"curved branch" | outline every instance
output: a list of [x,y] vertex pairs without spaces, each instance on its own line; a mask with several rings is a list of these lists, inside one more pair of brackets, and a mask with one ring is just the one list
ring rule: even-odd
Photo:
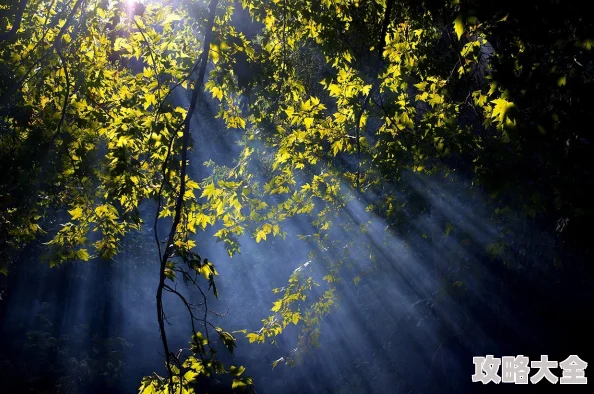
[[218,0],[211,0],[209,7],[209,15],[205,30],[205,37],[203,53],[198,76],[193,91],[189,109],[183,124],[183,135],[181,157],[180,184],[180,190],[177,198],[174,217],[169,234],[163,255],[161,256],[159,282],[156,295],[157,305],[157,315],[166,361],[170,384],[173,386],[173,375],[171,367],[172,354],[170,352],[166,335],[163,302],[162,295],[166,285],[165,283],[166,277],[165,272],[167,262],[174,252],[174,241],[178,226],[181,220],[183,204],[183,198],[185,193],[186,185],[185,179],[187,170],[187,153],[189,145],[191,121],[200,95],[203,88],[203,82],[206,70],[215,16]]

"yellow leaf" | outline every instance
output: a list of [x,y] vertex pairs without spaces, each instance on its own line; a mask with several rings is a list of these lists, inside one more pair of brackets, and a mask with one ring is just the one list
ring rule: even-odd
[[90,256],[87,250],[85,249],[79,249],[77,252],[77,256],[80,260],[84,261],[88,261],[90,257]]
[[165,25],[169,24],[174,21],[178,21],[182,19],[181,16],[180,16],[176,14],[168,14],[163,23],[163,25]]
[[495,105],[493,109],[492,116],[490,116],[494,119],[497,118],[499,122],[499,123],[503,123],[507,112],[510,108],[514,107],[514,104],[511,102],[509,102],[504,99],[497,99],[490,101]]
[[288,118],[291,118],[293,116],[294,112],[294,108],[291,106],[289,106],[289,107],[285,109],[285,112]]
[[259,335],[255,333],[250,333],[246,335],[250,343],[252,343],[258,341],[259,337]]
[[243,389],[247,386],[247,384],[240,380],[236,379],[234,379],[232,383],[232,389],[238,388]]
[[77,207],[73,209],[68,211],[71,215],[72,220],[76,220],[82,217],[83,211],[81,207]]
[[277,300],[279,301],[275,301],[273,307],[272,306],[271,311],[276,312],[278,312],[282,306],[282,300]]
[[211,91],[213,98],[217,98],[220,101],[222,101],[223,93],[222,89],[216,86],[214,86],[211,90]]
[[214,183],[210,183],[204,188],[203,192],[200,197],[202,197],[200,198],[206,197],[209,199],[214,195],[215,191],[215,187]]
[[464,31],[464,24],[462,14],[458,14],[454,22],[454,29],[458,38],[459,39],[460,39]]
[[265,231],[261,229],[256,234],[256,242],[259,243],[262,239],[266,240],[266,233]]
[[341,93],[341,89],[339,85],[335,84],[330,84],[329,87],[330,96],[333,97],[338,97]]
[[154,105],[156,105],[157,102],[156,97],[155,95],[151,93],[147,93],[145,96],[145,100],[144,107],[145,110],[149,108],[149,106]]

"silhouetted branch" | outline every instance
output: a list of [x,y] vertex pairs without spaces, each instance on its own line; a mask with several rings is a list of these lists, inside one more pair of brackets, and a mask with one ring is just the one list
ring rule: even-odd
[[164,313],[162,295],[166,285],[165,283],[166,277],[165,272],[167,263],[174,251],[174,247],[175,235],[182,216],[183,200],[186,187],[187,157],[187,153],[189,145],[191,121],[200,95],[203,88],[203,82],[206,70],[211,41],[215,15],[218,0],[211,0],[209,7],[209,15],[205,30],[205,36],[203,54],[200,65],[199,74],[194,87],[190,104],[183,126],[183,131],[181,157],[180,184],[180,188],[175,207],[175,211],[173,220],[167,241],[165,251],[161,257],[160,268],[159,283],[156,296],[157,302],[157,314],[161,337],[166,357],[166,362],[170,384],[173,388],[173,376],[171,368],[171,356],[168,345],[164,323]]
[[[372,88],[366,96],[362,105],[361,109],[357,115],[355,121],[355,131],[357,155],[357,164],[356,187],[358,191],[360,191],[361,155],[360,126],[361,119],[367,108],[370,99],[377,87],[377,82],[375,82],[372,87]],[[393,0],[389,0],[387,3],[380,35],[380,42],[378,48],[379,56],[375,72],[375,74],[379,73],[383,59],[383,53],[386,42],[386,38],[387,30],[389,26]],[[377,74],[373,77],[377,79]]]

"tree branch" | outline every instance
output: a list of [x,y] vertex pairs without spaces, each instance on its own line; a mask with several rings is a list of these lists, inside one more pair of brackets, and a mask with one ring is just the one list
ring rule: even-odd
[[[361,153],[360,130],[360,124],[362,117],[366,110],[370,99],[377,87],[377,83],[374,83],[371,89],[365,98],[360,111],[357,115],[355,121],[356,121],[355,128],[357,155],[357,167],[356,186],[357,190],[360,190],[360,184],[361,162],[360,157]],[[390,21],[391,12],[393,4],[393,0],[388,0],[385,12],[380,35],[380,42],[378,48],[378,52],[379,54],[374,78],[377,78],[377,74],[379,73],[383,59],[383,53],[386,42],[386,36]]]
[[172,355],[169,350],[164,322],[164,312],[162,296],[166,285],[165,283],[166,277],[165,272],[167,262],[174,252],[174,244],[177,228],[181,220],[183,204],[183,199],[186,187],[187,155],[190,137],[190,131],[191,121],[200,95],[204,87],[203,82],[206,71],[214,22],[215,12],[218,4],[218,0],[211,0],[209,7],[209,15],[205,30],[205,37],[203,53],[199,70],[199,74],[193,90],[189,109],[183,124],[183,135],[181,157],[180,184],[180,190],[176,202],[174,218],[172,223],[164,253],[161,257],[159,281],[156,298],[157,302],[157,314],[161,337],[166,359],[166,363],[171,386],[173,386],[173,376],[171,368],[171,363]]

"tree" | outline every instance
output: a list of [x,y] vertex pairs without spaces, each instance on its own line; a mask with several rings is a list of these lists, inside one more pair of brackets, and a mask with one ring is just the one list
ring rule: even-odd
[[[233,387],[251,386],[251,378],[241,378],[243,367],[225,368],[210,351],[213,342],[209,330],[232,352],[235,337],[196,315],[193,306],[169,282],[180,278],[200,288],[199,276],[216,292],[214,265],[196,252],[192,234],[213,226],[231,256],[240,252],[239,238],[249,233],[257,242],[286,235],[283,225],[298,216],[306,216],[315,230],[306,236],[315,240],[319,248],[289,279],[260,331],[244,332],[251,343],[274,339],[290,324],[300,326],[298,353],[282,358],[288,364],[299,360],[318,340],[320,323],[334,307],[342,287],[356,285],[370,272],[387,269],[369,237],[344,238],[336,229],[337,224],[357,234],[366,234],[370,225],[362,212],[345,219],[342,212],[357,203],[389,224],[385,237],[411,231],[413,217],[429,212],[434,226],[431,235],[435,278],[441,288],[461,287],[461,282],[441,258],[441,242],[455,227],[440,213],[441,195],[406,206],[407,198],[421,193],[409,180],[412,173],[447,182],[455,172],[491,193],[494,216],[506,231],[484,251],[502,260],[515,252],[509,242],[516,229],[506,211],[521,210],[531,220],[542,219],[551,230],[558,223],[578,223],[590,214],[589,199],[592,194],[591,138],[580,126],[590,119],[592,76],[590,22],[582,19],[580,6],[546,1],[527,14],[512,2],[456,1],[443,3],[383,0],[295,1],[242,0],[241,5],[225,1],[129,9],[120,2],[102,0],[52,1],[21,1],[13,14],[0,16],[0,73],[2,88],[0,151],[9,175],[0,185],[2,252],[7,256],[42,233],[44,214],[49,211],[63,223],[51,230],[52,266],[75,260],[115,256],[122,237],[143,225],[139,211],[143,200],[156,200],[157,212],[153,226],[160,262],[157,307],[168,377],[143,380],[141,391],[189,390],[197,375],[228,372],[237,377]],[[210,137],[202,131],[192,131],[193,115],[206,90],[218,104],[218,116],[229,128],[241,131],[241,152],[232,167],[212,164],[213,173],[192,181],[187,170],[190,146]],[[162,292],[175,293],[188,310],[193,327],[191,354],[185,358],[168,350]],[[237,12],[248,13],[259,35],[249,39],[233,22]],[[352,247],[367,251],[363,273],[352,262]],[[191,92],[188,109],[172,100],[174,90]],[[311,264],[322,266],[326,275],[316,279],[306,273]],[[160,221],[171,220],[165,243],[159,238]],[[254,72],[239,83],[237,62]],[[588,255],[586,243],[574,236],[572,248]],[[543,21],[540,30],[523,29],[532,17]],[[580,225],[570,225],[578,233],[586,233]],[[313,290],[323,282],[323,291]]]

